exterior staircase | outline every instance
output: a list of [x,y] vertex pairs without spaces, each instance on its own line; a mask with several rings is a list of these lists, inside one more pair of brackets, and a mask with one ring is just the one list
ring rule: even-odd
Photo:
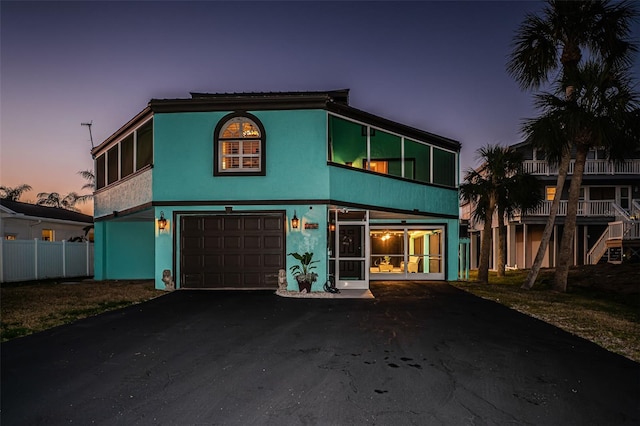
[[612,205],[615,211],[615,221],[609,223],[607,228],[592,247],[587,254],[587,264],[596,264],[605,260],[609,263],[621,263],[624,261],[640,261],[640,200],[633,200],[629,212],[614,203]]

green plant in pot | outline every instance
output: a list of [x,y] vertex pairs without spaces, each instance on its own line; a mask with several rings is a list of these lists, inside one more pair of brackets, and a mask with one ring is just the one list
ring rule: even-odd
[[312,265],[320,261],[317,260],[312,260],[313,256],[313,253],[305,252],[304,254],[296,253],[291,253],[287,254],[298,260],[300,264],[293,265],[289,269],[298,283],[300,291],[306,290],[307,292],[311,292],[311,285],[317,280],[318,274],[311,271],[317,267]]

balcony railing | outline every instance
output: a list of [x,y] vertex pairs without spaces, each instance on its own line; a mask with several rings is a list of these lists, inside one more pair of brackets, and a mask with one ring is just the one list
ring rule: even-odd
[[[605,160],[587,160],[585,165],[584,175],[605,175],[628,174],[640,174],[640,159],[634,159],[632,160],[627,160],[618,163]],[[538,160],[527,160],[523,162],[524,171],[534,175],[542,175],[549,176],[558,174],[558,169],[557,165],[549,165],[546,161]],[[569,167],[568,174],[573,174],[575,164],[575,160],[571,160]]]
[[[579,201],[577,214],[578,216],[599,217],[611,217],[615,215],[613,204],[616,202],[612,200],[606,200],[602,201]],[[552,201],[543,201],[543,203],[534,210],[529,211],[523,216],[549,216]],[[566,216],[568,201],[564,200],[561,200],[558,209],[557,216]]]

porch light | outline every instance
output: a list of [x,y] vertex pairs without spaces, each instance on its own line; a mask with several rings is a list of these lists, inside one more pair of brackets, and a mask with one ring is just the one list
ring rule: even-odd
[[292,219],[291,224],[293,229],[297,229],[299,225],[299,220],[296,215],[296,211],[294,209],[294,215]]
[[329,225],[329,229],[332,233],[333,232],[336,230],[336,226],[335,223],[330,223]]
[[164,231],[166,229],[167,225],[167,219],[165,219],[163,211],[160,212],[160,217],[158,220],[158,227],[160,231]]

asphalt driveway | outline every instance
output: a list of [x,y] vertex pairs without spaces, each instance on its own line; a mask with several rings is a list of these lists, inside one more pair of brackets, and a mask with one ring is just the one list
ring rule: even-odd
[[177,291],[151,301],[1,344],[1,423],[6,426],[47,424],[112,425],[425,425],[452,424],[619,425],[640,423],[640,365],[556,328],[443,283],[405,283],[371,284],[376,299],[292,299],[279,297],[268,291]]

